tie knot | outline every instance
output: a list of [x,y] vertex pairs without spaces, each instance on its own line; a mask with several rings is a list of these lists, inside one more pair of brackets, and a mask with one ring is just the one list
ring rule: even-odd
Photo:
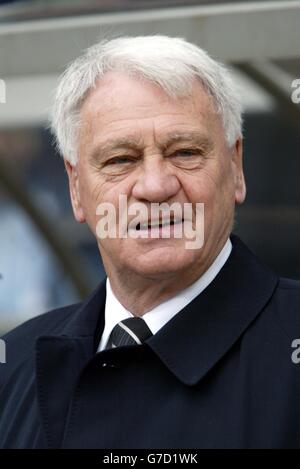
[[121,321],[116,325],[112,331],[108,341],[107,348],[114,348],[119,346],[130,345],[142,344],[146,339],[153,335],[146,323],[142,318],[138,317],[132,317]]

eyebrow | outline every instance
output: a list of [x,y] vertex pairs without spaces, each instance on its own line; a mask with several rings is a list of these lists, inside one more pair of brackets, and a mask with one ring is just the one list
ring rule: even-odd
[[161,148],[164,149],[174,144],[182,142],[187,142],[192,143],[196,145],[207,146],[212,146],[212,141],[210,137],[198,131],[192,131],[188,132],[175,132],[169,135],[160,145]]
[[119,149],[134,149],[136,150],[140,148],[140,144],[138,140],[128,137],[121,137],[119,138],[105,141],[105,142],[98,144],[92,152],[90,156],[90,162],[99,162],[99,154],[103,154]]
[[[208,136],[198,131],[191,131],[189,132],[172,132],[165,138],[163,142],[158,145],[160,149],[165,150],[172,145],[182,142],[188,142],[200,146],[212,147],[213,142]],[[141,142],[134,138],[128,137],[121,137],[119,138],[105,141],[101,144],[98,144],[91,154],[90,159],[92,162],[99,161],[99,154],[103,154],[108,153],[115,150],[122,149],[129,149],[140,150],[141,146]]]

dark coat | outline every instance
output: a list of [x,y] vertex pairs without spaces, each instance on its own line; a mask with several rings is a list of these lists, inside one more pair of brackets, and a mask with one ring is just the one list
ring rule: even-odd
[[0,365],[0,448],[84,448],[127,449],[147,448],[300,448],[300,366],[292,358],[293,351],[292,342],[300,337],[300,282],[279,278],[259,261],[236,236],[232,236],[233,250],[225,265],[211,284],[144,344],[127,346],[95,353],[104,325],[105,283],[101,283],[95,292],[83,303],[58,309],[33,319],[3,337],[7,344],[7,363]]

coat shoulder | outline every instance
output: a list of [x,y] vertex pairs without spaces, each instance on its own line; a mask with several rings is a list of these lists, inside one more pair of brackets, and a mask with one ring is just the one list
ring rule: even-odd
[[6,363],[1,365],[0,384],[5,375],[15,368],[19,366],[31,357],[33,356],[36,340],[39,336],[44,335],[58,334],[63,331],[65,326],[72,316],[82,303],[77,303],[58,308],[47,312],[31,319],[18,326],[0,338],[5,343],[6,351]]
[[63,329],[65,324],[67,323],[74,312],[80,307],[81,303],[76,303],[70,305],[51,310],[26,321],[12,330],[2,337],[3,340],[8,341],[20,341],[25,340],[26,344],[31,340],[43,334],[59,333]]
[[287,278],[280,278],[270,305],[273,313],[273,318],[276,322],[290,339],[294,338],[295,334],[300,337],[300,281]]
[[283,290],[287,289],[296,290],[297,293],[297,290],[299,295],[300,293],[300,281],[288,278],[281,277],[279,281],[278,288]]

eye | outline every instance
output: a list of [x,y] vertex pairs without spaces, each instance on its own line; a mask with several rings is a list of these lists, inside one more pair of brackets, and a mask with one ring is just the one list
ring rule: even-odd
[[201,153],[202,152],[198,149],[179,149],[181,150],[177,150],[171,155],[176,157],[177,156],[189,157],[197,155]]
[[127,163],[132,163],[134,161],[131,157],[127,156],[122,156],[118,157],[112,158],[106,162],[106,165],[115,165],[122,164],[120,165]]

